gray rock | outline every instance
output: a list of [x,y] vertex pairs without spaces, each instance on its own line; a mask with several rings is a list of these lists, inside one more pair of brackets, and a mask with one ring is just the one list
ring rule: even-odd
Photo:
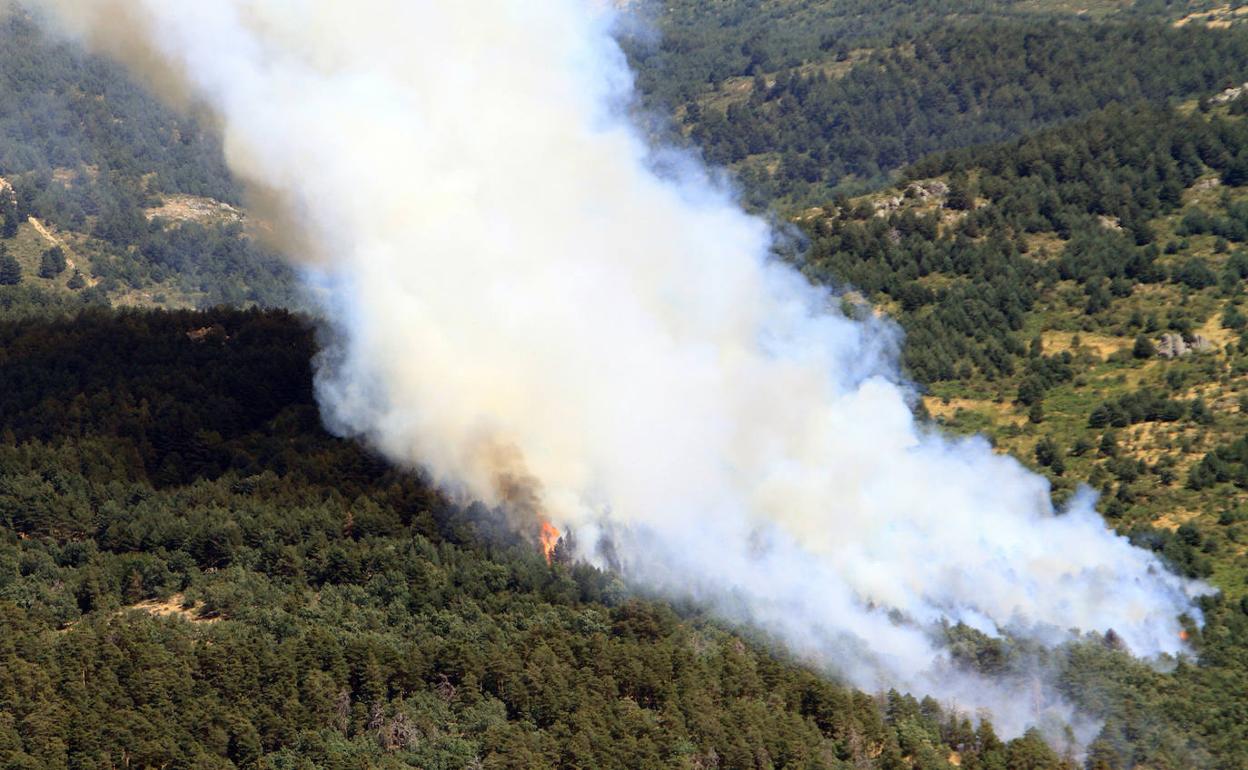
[[1214,351],[1215,347],[1212,342],[1200,335],[1195,335],[1190,342],[1185,341],[1183,337],[1176,333],[1170,332],[1162,335],[1157,345],[1157,355],[1166,358],[1175,358],[1185,356],[1194,353],[1204,353]]
[[1175,358],[1185,355],[1189,352],[1188,347],[1181,335],[1174,333],[1167,333],[1162,335],[1157,345],[1157,355],[1166,358]]

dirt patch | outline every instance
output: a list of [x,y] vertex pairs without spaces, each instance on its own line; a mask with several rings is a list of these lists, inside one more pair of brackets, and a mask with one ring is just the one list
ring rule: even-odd
[[1178,456],[1181,462],[1182,457],[1177,445],[1182,436],[1182,430],[1163,423],[1146,422],[1128,426],[1119,433],[1124,452],[1134,458],[1154,465],[1166,455]]
[[1122,350],[1131,348],[1135,340],[1107,335],[1085,332],[1074,332],[1048,331],[1041,334],[1045,354],[1051,354],[1070,351],[1075,354],[1074,338],[1079,337],[1079,348],[1090,351],[1103,358]]
[[1191,24],[1205,24],[1208,28],[1223,29],[1230,27],[1233,22],[1243,18],[1248,11],[1248,7],[1240,6],[1233,8],[1228,4],[1208,10],[1190,13],[1174,22],[1174,27],[1182,27]]
[[131,605],[122,610],[141,610],[159,617],[172,617],[177,616],[194,623],[214,623],[222,619],[218,616],[203,616],[202,611],[202,605],[196,603],[185,607],[185,597],[181,594],[175,594],[164,600],[150,600]]
[[1203,337],[1215,346],[1218,352],[1222,352],[1227,344],[1238,340],[1238,333],[1224,327],[1221,322],[1221,314],[1215,314],[1206,321],[1196,333]]
[[[730,106],[743,103],[749,99],[755,90],[755,80],[753,76],[735,76],[723,80],[715,90],[700,97],[698,101],[702,108],[725,110]],[[875,49],[863,48],[850,51],[847,58],[841,61],[822,61],[806,63],[796,68],[792,73],[806,77],[822,74],[831,79],[839,79],[845,77],[855,66],[864,62],[870,57]],[[772,72],[763,74],[763,82],[768,89],[774,87],[781,73]]]
[[98,167],[91,165],[85,165],[78,168],[60,167],[54,168],[51,173],[52,180],[67,187],[77,183],[83,180],[93,182],[97,180],[99,175]]
[[1066,242],[1055,233],[1039,233],[1027,235],[1028,255],[1037,260],[1046,260],[1059,256],[1065,248]]
[[1191,521],[1199,516],[1198,512],[1187,509],[1179,508],[1175,508],[1157,517],[1154,522],[1155,526],[1173,531],[1177,530],[1182,525]]
[[997,424],[1022,424],[1026,420],[1025,416],[1017,414],[1010,404],[986,400],[959,398],[947,399],[929,396],[924,398],[924,405],[930,415],[936,418],[945,419],[956,418],[959,412],[974,412],[987,415]]

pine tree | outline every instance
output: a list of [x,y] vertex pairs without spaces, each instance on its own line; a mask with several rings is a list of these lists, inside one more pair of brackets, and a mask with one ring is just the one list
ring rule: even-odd
[[0,228],[0,238],[9,239],[13,238],[18,233],[19,217],[16,199],[11,190],[0,191],[0,213],[3,217],[3,224]]
[[955,175],[950,181],[946,204],[948,208],[955,210],[971,210],[974,206],[974,195],[968,178],[964,175]]
[[59,245],[47,250],[42,254],[39,275],[41,278],[50,279],[54,278],[62,273],[67,267],[67,262],[64,251]]
[[1042,402],[1037,399],[1030,407],[1028,413],[1028,419],[1030,423],[1035,424],[1043,423],[1044,417],[1044,412]]
[[15,258],[5,250],[0,252],[0,285],[16,285],[21,283],[22,279],[22,274],[21,267]]
[[1034,452],[1037,463],[1044,467],[1049,467],[1060,457],[1060,450],[1055,441],[1049,437],[1044,437],[1037,445]]

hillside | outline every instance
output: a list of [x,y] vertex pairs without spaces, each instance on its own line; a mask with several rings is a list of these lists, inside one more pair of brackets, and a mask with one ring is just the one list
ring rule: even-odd
[[614,576],[581,564],[546,563],[535,545],[513,532],[496,511],[455,506],[421,480],[321,431],[311,393],[312,332],[288,314],[224,311],[169,313],[95,311],[68,322],[0,324],[0,623],[0,754],[6,767],[428,767],[946,767],[957,756],[965,767],[1060,767],[1059,759],[1034,735],[1003,744],[987,722],[976,727],[930,700],[853,693],[700,614],[635,597]]
[[205,116],[168,110],[117,67],[45,39],[19,14],[0,25],[0,292],[0,767],[847,768],[1009,770],[1244,767],[1248,758],[1248,257],[1248,95],[1229,89],[1248,80],[1248,17],[1215,3],[1032,0],[922,3],[809,0],[678,0],[650,8],[664,35],[626,40],[648,107],[672,111],[680,134],[736,174],[750,203],[788,219],[805,241],[799,267],[811,281],[842,289],[847,313],[886,313],[907,332],[903,358],[924,418],[953,433],[980,433],[1048,478],[1059,503],[1090,486],[1108,525],[1219,592],[1200,600],[1204,626],[1184,620],[1194,656],[1152,667],[1129,657],[1111,632],[1046,649],[960,625],[939,627],[953,668],[1037,683],[1042,676],[1100,729],[1084,754],[1057,750],[1036,731],[1002,742],[991,723],[916,693],[858,693],[784,651],[762,631],[725,624],[697,605],[665,602],[557,550],[553,563],[499,511],[443,495],[419,472],[401,468],[322,429],[311,377],[318,322],[298,312],[294,275],[263,240]]
[[[247,233],[245,216],[236,209],[243,193],[226,170],[219,140],[192,108],[181,114],[164,106],[118,66],[43,35],[23,13],[0,8],[0,194],[0,247],[20,264],[21,289],[0,288],[0,307],[6,313],[97,304],[179,307],[200,307],[222,304],[294,305],[291,273],[272,250]],[[65,253],[66,267],[39,275],[44,252],[58,247]]]
[[716,4],[716,11],[704,12],[699,4],[669,3],[659,12],[664,37],[657,43],[645,40],[629,47],[641,71],[640,82],[651,103],[675,113],[679,129],[714,163],[735,169],[754,205],[817,203],[840,191],[851,192],[880,184],[906,165],[934,152],[1011,138],[1116,104],[1165,101],[1208,93],[1248,79],[1248,28],[1237,24],[1173,23],[1175,13],[1129,3],[1079,4],[1079,14],[1063,3],[879,3],[783,2],[742,1]]
[[923,405],[937,421],[958,431],[987,431],[1002,449],[1027,460],[1050,477],[1060,498],[1085,482],[1102,493],[1101,509],[1116,528],[1166,555],[1192,576],[1210,577],[1236,601],[1248,592],[1247,532],[1238,524],[1248,516],[1248,502],[1235,443],[1248,429],[1248,337],[1242,308],[1248,261],[1241,219],[1248,190],[1241,168],[1248,153],[1248,129],[1237,102],[1198,115],[1166,110],[1109,111],[1084,122],[1012,143],[933,158],[907,170],[910,181],[895,190],[812,211],[800,221],[811,234],[812,250],[804,270],[820,280],[846,280],[886,307],[909,331],[907,360],[913,375],[929,389]]

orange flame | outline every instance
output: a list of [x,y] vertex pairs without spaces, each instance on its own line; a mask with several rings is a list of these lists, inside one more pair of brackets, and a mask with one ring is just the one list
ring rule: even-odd
[[1181,630],[1179,633],[1180,640],[1184,641],[1188,641],[1189,637],[1189,633],[1185,630]]
[[552,563],[555,548],[561,536],[560,531],[549,522],[542,521],[539,538],[542,551],[548,563]]

